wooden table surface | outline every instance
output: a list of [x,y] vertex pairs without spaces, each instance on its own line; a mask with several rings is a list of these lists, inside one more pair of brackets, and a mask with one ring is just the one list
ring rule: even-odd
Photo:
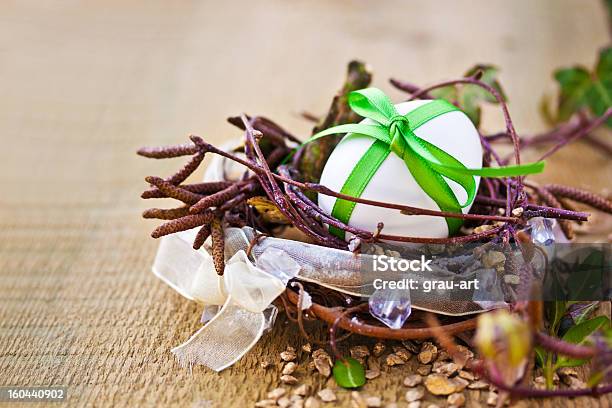
[[[541,95],[556,90],[550,75],[552,68],[576,63],[593,64],[597,49],[609,42],[605,9],[599,0],[405,2],[275,0],[239,2],[137,0],[77,1],[7,1],[0,2],[0,309],[0,385],[67,385],[71,405],[120,406],[126,405],[249,406],[278,384],[279,369],[260,370],[261,358],[277,356],[288,345],[298,346],[303,342],[295,326],[279,318],[275,327],[240,363],[218,375],[198,366],[191,371],[179,368],[169,351],[199,328],[200,307],[180,297],[149,273],[157,243],[148,236],[155,223],[139,219],[146,204],[139,199],[145,174],[168,175],[178,162],[150,162],[133,154],[139,146],[184,142],[187,132],[195,132],[218,144],[239,134],[224,121],[227,116],[242,112],[266,114],[300,135],[306,135],[311,126],[298,117],[298,111],[323,112],[341,81],[347,60],[357,57],[370,63],[375,72],[375,84],[399,98],[385,80],[391,75],[424,84],[460,75],[475,62],[491,62],[503,68],[502,79],[511,103],[511,112],[521,133],[532,133],[546,128],[537,111]],[[560,154],[546,178],[598,189],[609,187],[612,168],[607,158],[585,146],[575,146]],[[410,368],[391,369],[365,387],[365,393],[383,396],[384,403],[403,399],[402,377]],[[583,398],[569,404],[610,406],[610,400]],[[484,123],[491,131],[501,124],[501,117],[495,112]],[[341,401],[348,402],[348,393],[340,393]]]

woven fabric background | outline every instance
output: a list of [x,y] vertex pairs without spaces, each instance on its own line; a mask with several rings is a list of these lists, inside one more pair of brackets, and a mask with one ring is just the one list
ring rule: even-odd
[[[545,128],[537,112],[541,95],[555,91],[550,74],[555,67],[577,63],[593,64],[597,48],[610,42],[603,2],[593,0],[501,1],[418,2],[306,1],[227,2],[150,0],[81,2],[28,0],[0,2],[0,289],[0,385],[67,385],[71,406],[248,406],[278,385],[279,367],[265,371],[258,366],[263,357],[278,361],[278,353],[288,345],[298,347],[303,342],[295,326],[280,317],[274,329],[240,363],[219,375],[202,368],[181,369],[168,351],[198,330],[201,310],[155,279],[149,270],[158,243],[148,237],[155,223],[140,219],[140,212],[149,205],[138,198],[147,174],[165,176],[180,165],[180,160],[155,162],[135,156],[138,146],[184,142],[187,132],[197,132],[218,144],[240,134],[224,122],[226,117],[243,111],[268,115],[300,135],[307,135],[311,125],[298,118],[300,110],[322,113],[341,81],[346,62],[356,56],[372,63],[376,84],[398,98],[385,81],[391,74],[420,84],[460,75],[475,62],[492,62],[503,68],[502,77],[518,129],[525,135]],[[609,187],[612,168],[605,156],[584,145],[575,145],[554,158],[545,178],[597,190]],[[404,398],[401,382],[410,366],[389,370],[365,387],[365,392],[382,396],[385,402]],[[563,403],[585,406],[610,406],[610,399],[580,399]],[[604,240],[611,229],[598,221],[593,237]],[[496,111],[484,124],[494,130],[503,122]],[[322,380],[301,374],[310,383]],[[340,394],[341,402],[347,402],[349,393]],[[322,329],[313,329],[316,336],[322,337]]]

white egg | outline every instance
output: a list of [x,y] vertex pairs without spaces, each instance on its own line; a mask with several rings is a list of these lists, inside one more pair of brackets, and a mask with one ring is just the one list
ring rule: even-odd
[[[453,111],[436,117],[420,126],[414,132],[417,136],[435,145],[457,159],[468,168],[482,168],[482,148],[478,132],[468,117],[462,111]],[[417,183],[404,162],[399,156],[391,152],[373,176],[363,192],[361,198],[406,205],[433,210],[441,210]],[[376,207],[357,203],[351,215],[349,225],[370,231],[375,231],[378,223],[383,221],[385,234],[419,237],[438,238],[446,237],[450,234],[444,217],[403,215],[397,210]],[[320,183],[333,190],[339,192],[356,164],[374,142],[373,138],[357,134],[347,134],[333,151],[323,170]],[[319,206],[328,214],[332,213],[336,198],[319,193],[318,200]],[[403,115],[430,101],[424,100],[400,103],[396,105],[397,111]],[[450,179],[446,180],[460,203],[465,203],[467,195],[461,186]],[[471,208],[471,204],[462,210],[466,214]],[[361,123],[375,123],[369,119],[364,119]],[[481,179],[476,176],[476,187]],[[350,239],[351,235],[346,234],[346,240]]]

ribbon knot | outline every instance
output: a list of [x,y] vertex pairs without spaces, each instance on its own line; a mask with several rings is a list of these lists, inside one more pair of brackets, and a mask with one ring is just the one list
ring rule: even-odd
[[[444,100],[434,100],[422,105],[405,115],[400,115],[391,101],[382,91],[376,88],[368,88],[348,93],[348,104],[353,111],[361,116],[372,120],[375,124],[361,123],[340,125],[322,131],[312,136],[306,144],[328,135],[342,133],[353,133],[367,136],[376,139],[357,164],[341,189],[341,193],[356,197],[360,196],[380,165],[391,151],[402,159],[418,184],[436,203],[442,211],[459,212],[472,203],[476,194],[477,186],[475,176],[490,177],[505,177],[520,176],[543,172],[544,162],[493,168],[470,169],[458,160],[438,147],[417,136],[414,132],[418,127],[441,115],[455,111],[461,112],[457,107]],[[331,215],[347,224],[356,203],[345,200],[337,199]],[[447,180],[457,182],[466,193],[467,197],[464,203],[459,203]],[[461,227],[461,219],[446,218],[450,235]],[[344,232],[335,228],[329,228],[335,234],[344,238]]]

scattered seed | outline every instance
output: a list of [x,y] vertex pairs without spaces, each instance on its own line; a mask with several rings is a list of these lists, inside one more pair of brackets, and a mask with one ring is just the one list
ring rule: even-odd
[[521,217],[524,211],[524,208],[522,207],[517,207],[512,210],[512,215],[515,217]]
[[489,392],[487,396],[487,400],[486,401],[487,405],[493,406],[497,405],[498,398],[498,394],[494,392]]
[[425,376],[429,375],[431,372],[432,366],[430,365],[419,365],[416,370],[419,375]]
[[291,385],[297,384],[298,381],[297,378],[291,375],[282,375],[280,378],[281,382]]
[[279,387],[267,393],[267,398],[270,399],[277,400],[282,397],[286,394],[286,389],[281,387]]
[[331,374],[331,366],[328,359],[324,357],[319,357],[314,360],[314,364],[316,369],[319,373],[325,377],[329,377]]
[[407,391],[405,395],[405,398],[407,402],[411,402],[415,401],[420,400],[423,398],[425,390],[422,386],[418,386]]
[[502,252],[496,251],[488,251],[482,255],[481,260],[482,263],[485,268],[494,268],[500,265],[503,265],[505,261],[505,256]]
[[564,376],[568,376],[577,377],[578,375],[578,373],[576,369],[572,367],[561,367],[557,372],[562,379]]
[[302,350],[305,352],[310,354],[312,351],[312,347],[310,343],[305,343],[307,344],[302,345]]
[[392,366],[401,365],[405,364],[405,361],[400,357],[396,354],[392,353],[386,357],[386,363],[388,366]]
[[365,373],[365,378],[369,380],[379,377],[381,373],[380,370],[367,370]]
[[369,408],[376,408],[381,407],[382,403],[382,401],[380,397],[374,396],[369,396],[365,397],[366,406]]
[[297,364],[294,362],[288,362],[284,367],[282,371],[282,374],[285,375],[289,375],[294,373],[297,368]]
[[285,397],[282,397],[277,401],[277,405],[282,408],[288,408],[291,404],[292,406],[292,402],[289,398]]
[[419,345],[414,342],[415,341],[408,340],[404,340],[403,342],[402,340],[402,345],[410,352],[413,354],[418,354],[420,350]]
[[266,369],[272,366],[274,364],[271,361],[266,359],[266,360],[261,361],[260,366],[261,368]]
[[469,384],[469,382],[468,381],[464,379],[459,377],[456,377],[451,380],[454,383],[455,387],[455,392],[460,392],[464,390]]
[[481,225],[474,228],[473,233],[477,233],[476,234],[491,230],[492,228],[493,230],[494,226],[489,224],[483,224],[485,225]]
[[452,393],[456,392],[457,387],[455,383],[451,380],[444,376],[439,374],[432,374],[427,376],[424,383],[427,388],[429,392],[435,395],[448,395]]
[[297,357],[297,355],[294,350],[288,350],[290,349],[287,350],[280,353],[280,356],[283,361],[289,362],[295,360]]
[[326,388],[321,390],[317,393],[317,394],[322,401],[327,402],[332,402],[337,400],[336,396],[333,390],[329,389],[330,388]]
[[433,365],[432,371],[436,373],[445,375],[446,376],[451,376],[457,372],[459,368],[456,364],[451,362],[449,363],[436,361]]
[[460,370],[459,373],[459,377],[469,381],[474,381],[475,379],[475,378],[474,374],[468,371],[462,370]]
[[438,352],[437,348],[433,343],[429,342],[424,342],[418,355],[418,359],[420,363],[424,364],[428,364],[434,360],[437,356],[437,352]]
[[359,359],[363,359],[370,355],[370,352],[366,345],[359,345],[350,348],[350,353],[351,357],[352,357],[359,360]]
[[484,381],[479,380],[469,384],[467,387],[469,389],[478,390],[482,390],[490,388],[488,383]]
[[384,352],[386,347],[384,343],[380,342],[377,342],[374,346],[373,348],[373,352],[374,356],[380,356]]
[[408,361],[412,356],[409,351],[405,348],[400,346],[394,346],[393,348],[394,354],[395,354],[405,361]]
[[577,389],[586,388],[586,383],[583,381],[575,377],[571,376],[563,376],[562,379],[563,383],[567,385],[570,389]]
[[365,400],[358,391],[354,391],[352,392],[351,393],[351,407],[354,408],[367,408],[367,406]]
[[460,393],[454,393],[450,395],[449,395],[447,399],[448,404],[451,406],[455,407],[459,407],[464,405],[466,400],[464,395]]
[[319,408],[321,404],[320,404],[319,400],[314,397],[309,397],[305,400],[304,404],[304,408]]
[[299,386],[294,390],[293,389],[293,394],[295,395],[304,397],[309,394],[310,390],[310,386],[307,384],[303,384]]
[[255,407],[258,408],[264,408],[277,406],[276,401],[277,400],[267,399],[263,399],[265,400],[261,400],[255,403]]
[[418,374],[412,374],[405,377],[405,378],[403,382],[404,385],[408,387],[413,387],[422,383],[422,376]]
[[436,361],[450,361],[452,360],[452,356],[445,350],[443,349],[439,351]]
[[[421,404],[421,401],[415,401],[408,403],[407,408],[420,408]],[[397,405],[396,406],[397,408]]]

